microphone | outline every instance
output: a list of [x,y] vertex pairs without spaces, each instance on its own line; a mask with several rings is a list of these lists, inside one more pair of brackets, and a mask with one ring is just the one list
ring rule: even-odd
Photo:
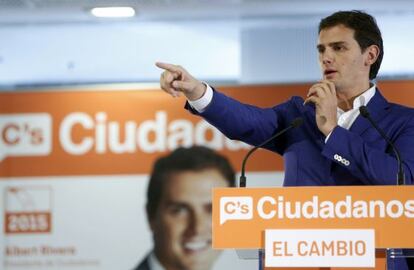
[[303,118],[299,117],[293,120],[289,126],[272,136],[268,139],[262,143],[257,146],[253,147],[246,155],[243,160],[242,165],[241,171],[241,175],[239,179],[239,183],[240,187],[246,187],[245,164],[246,165],[247,160],[251,154],[257,150],[257,149],[262,147],[271,141],[275,139],[285,133],[291,129],[298,127],[303,123]]
[[391,141],[381,128],[380,129],[371,117],[369,112],[366,106],[360,106],[359,109],[360,113],[364,118],[368,119],[371,124],[380,134],[383,138],[391,147],[394,152],[397,159],[398,165],[397,181],[397,185],[405,185],[405,177],[403,169],[400,153],[398,150]]

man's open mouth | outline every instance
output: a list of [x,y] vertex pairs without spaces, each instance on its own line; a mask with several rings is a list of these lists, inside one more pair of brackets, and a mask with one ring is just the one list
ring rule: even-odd
[[197,251],[201,251],[206,249],[210,247],[211,246],[211,242],[207,240],[203,240],[203,241],[200,240],[198,241],[185,242],[184,245],[185,249],[189,250],[190,251],[196,252]]
[[335,70],[325,70],[324,73],[324,75],[329,75],[334,73],[338,71]]

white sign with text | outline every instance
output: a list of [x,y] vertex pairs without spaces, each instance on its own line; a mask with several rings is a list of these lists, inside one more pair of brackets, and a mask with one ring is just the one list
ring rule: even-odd
[[375,231],[372,229],[359,229],[339,230],[334,229],[330,230],[306,229],[302,230],[296,229],[286,229],[274,230],[270,229],[265,231],[265,266],[268,267],[362,267],[375,267]]

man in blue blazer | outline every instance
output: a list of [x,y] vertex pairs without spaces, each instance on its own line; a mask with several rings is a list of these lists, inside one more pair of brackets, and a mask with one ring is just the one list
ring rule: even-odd
[[359,115],[359,106],[366,106],[372,117],[385,132],[401,153],[407,183],[411,185],[414,172],[414,109],[408,108],[387,102],[372,81],[377,75],[383,56],[383,45],[380,31],[373,17],[360,11],[338,12],[322,20],[319,26],[319,40],[317,46],[323,79],[311,87],[306,98],[293,97],[288,101],[271,108],[264,109],[241,103],[214,90],[210,86],[195,79],[183,67],[162,63],[156,64],[165,70],[161,77],[161,88],[174,96],[182,92],[188,99],[187,108],[203,117],[229,137],[255,145],[260,144],[277,132],[286,127],[297,117],[302,117],[305,122],[302,126],[287,133],[272,144],[265,147],[284,156],[285,164],[285,186],[334,185],[396,185],[397,160],[391,148],[366,119]]
[[[187,108],[193,112],[200,115],[230,138],[240,140],[256,146],[289,125],[296,117],[302,117],[304,121],[303,125],[288,132],[273,143],[266,145],[267,149],[283,155],[285,163],[285,186],[352,185],[396,185],[398,166],[397,159],[389,145],[359,112],[360,106],[366,106],[372,117],[384,131],[400,152],[405,174],[406,184],[412,184],[414,172],[414,109],[387,102],[373,82],[379,70],[383,56],[383,43],[380,31],[373,17],[361,11],[340,11],[322,19],[319,25],[319,37],[317,47],[319,54],[319,62],[323,79],[310,87],[307,97],[293,97],[288,101],[271,108],[264,109],[241,103],[216,91],[208,85],[195,79],[182,67],[164,63],[155,63],[164,70],[160,80],[161,88],[174,97],[182,93],[188,98]],[[407,269],[404,261],[394,269]]]

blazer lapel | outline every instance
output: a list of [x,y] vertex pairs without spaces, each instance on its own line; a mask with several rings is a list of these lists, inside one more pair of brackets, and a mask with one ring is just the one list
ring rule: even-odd
[[[388,107],[389,109],[389,104],[387,100],[383,97],[378,88],[377,88],[375,94],[369,102],[367,106],[367,108],[370,114],[372,119],[376,122],[378,122],[384,117],[387,112]],[[361,135],[369,128],[371,127],[371,125],[368,120],[363,117],[359,115],[351,126],[350,131],[357,133]]]

